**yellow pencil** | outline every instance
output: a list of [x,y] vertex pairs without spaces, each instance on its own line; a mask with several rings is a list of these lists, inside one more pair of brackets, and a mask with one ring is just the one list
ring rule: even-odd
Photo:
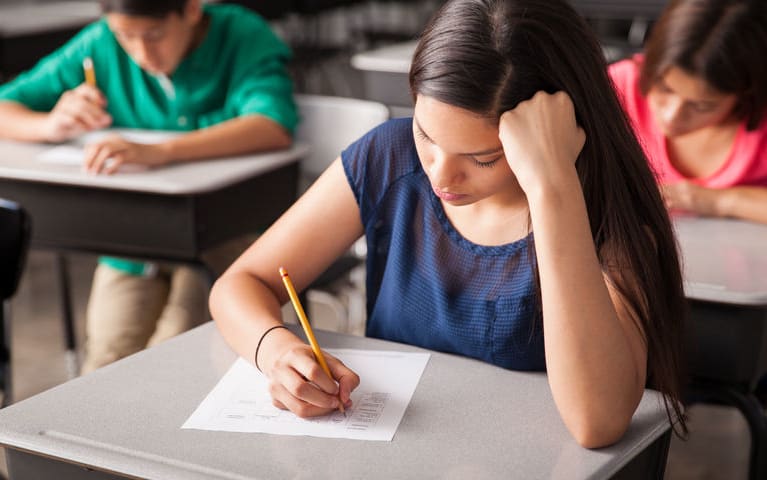
[[[314,335],[313,331],[310,325],[291,280],[285,268],[280,267],[279,271],[292,303],[300,322],[309,341],[313,352],[318,362],[325,373],[332,379],[334,379],[330,371],[323,354]],[[339,409],[342,413],[346,413],[341,399],[339,397]]]
[[96,87],[96,80],[94,64],[90,57],[86,57],[83,61],[83,67],[85,78],[85,82],[91,86]]

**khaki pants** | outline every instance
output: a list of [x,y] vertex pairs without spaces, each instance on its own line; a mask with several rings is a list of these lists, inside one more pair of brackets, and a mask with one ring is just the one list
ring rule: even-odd
[[[208,290],[204,276],[201,272],[187,266],[161,266],[157,274],[150,276],[130,275],[99,263],[96,269],[86,314],[86,351],[81,373],[87,373],[174,336],[205,322],[208,318],[207,302]],[[246,235],[229,241],[205,253],[202,258],[215,275],[219,275],[256,239],[257,235]]]
[[207,321],[207,289],[202,273],[186,266],[161,267],[155,275],[149,276],[131,275],[99,263],[96,269],[87,311],[86,330],[86,356],[81,373],[86,373],[174,336]]

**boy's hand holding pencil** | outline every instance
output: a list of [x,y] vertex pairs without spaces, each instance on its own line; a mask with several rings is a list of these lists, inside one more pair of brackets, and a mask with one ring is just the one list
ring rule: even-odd
[[46,116],[43,129],[45,138],[51,142],[62,142],[76,137],[88,132],[108,127],[112,124],[112,118],[106,111],[106,98],[96,85],[95,69],[91,58],[86,58],[83,65],[84,69],[84,82],[77,87],[62,94],[53,108]]

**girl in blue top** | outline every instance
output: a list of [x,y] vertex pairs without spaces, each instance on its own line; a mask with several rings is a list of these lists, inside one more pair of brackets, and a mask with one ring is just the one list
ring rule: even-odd
[[377,128],[345,150],[313,187],[217,280],[210,299],[211,312],[226,339],[241,356],[251,359],[269,378],[274,404],[304,417],[326,414],[349,399],[360,378],[332,356],[328,361],[333,380],[320,370],[308,345],[281,326],[280,305],[288,301],[277,268],[285,265],[299,290],[307,286],[363,233],[367,239],[368,335],[473,357],[510,369],[547,370],[552,393],[563,420],[578,442],[587,447],[601,447],[617,441],[627,428],[646,385],[664,392],[668,409],[679,417],[679,361],[684,313],[682,282],[671,226],[652,175],[609,82],[599,45],[584,22],[563,0],[451,0],[436,14],[420,39],[409,75],[416,110],[412,119],[393,120]]

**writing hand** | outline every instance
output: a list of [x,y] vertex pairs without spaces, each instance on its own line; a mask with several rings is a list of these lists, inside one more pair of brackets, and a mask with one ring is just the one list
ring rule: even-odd
[[283,350],[277,359],[264,370],[269,378],[269,391],[276,407],[289,410],[301,418],[306,418],[328,414],[338,409],[339,396],[346,409],[351,407],[350,393],[359,385],[359,376],[334,357],[323,352],[329,368],[335,380],[328,377],[317,362],[310,347],[301,341]]
[[106,98],[97,88],[83,83],[75,89],[64,92],[52,110],[48,113],[44,125],[44,137],[51,142],[59,142],[68,140],[87,132],[107,127],[112,124],[112,118],[106,111]]

